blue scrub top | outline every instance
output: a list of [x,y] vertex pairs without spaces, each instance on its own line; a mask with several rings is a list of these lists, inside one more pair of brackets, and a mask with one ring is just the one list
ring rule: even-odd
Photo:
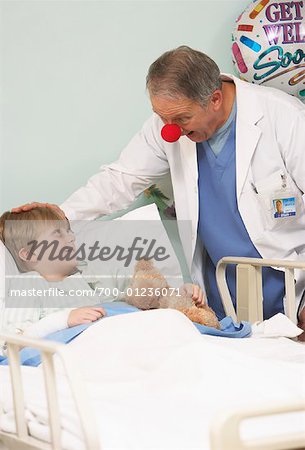
[[[215,270],[218,262],[223,256],[236,256],[262,258],[250,238],[240,215],[237,204],[236,187],[236,155],[235,151],[236,135],[236,114],[228,132],[228,136],[220,152],[215,155],[208,140],[197,144],[199,207],[199,217],[198,230],[199,236],[207,252],[204,277],[209,305],[213,308],[219,319],[222,319],[225,315],[216,282]],[[263,307],[264,319],[267,319],[279,312],[284,312],[283,304],[284,290],[284,273],[270,268],[263,268],[263,296],[264,300]],[[230,265],[227,270],[227,283],[235,306],[236,300],[236,287],[235,266]]]

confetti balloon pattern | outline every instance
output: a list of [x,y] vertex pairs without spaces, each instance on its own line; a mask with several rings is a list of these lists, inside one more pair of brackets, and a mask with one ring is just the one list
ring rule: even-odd
[[297,97],[305,102],[305,0],[299,1],[290,1],[256,0],[249,5],[237,19],[235,28],[232,35],[232,50],[233,62],[240,78],[253,83],[279,88]]

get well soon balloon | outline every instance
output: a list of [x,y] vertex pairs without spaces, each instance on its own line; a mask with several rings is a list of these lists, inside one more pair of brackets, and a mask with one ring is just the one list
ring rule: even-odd
[[285,91],[305,101],[305,1],[286,1],[258,0],[251,3],[238,18],[232,36],[233,42],[232,47],[233,61],[240,77],[250,82],[275,87]]

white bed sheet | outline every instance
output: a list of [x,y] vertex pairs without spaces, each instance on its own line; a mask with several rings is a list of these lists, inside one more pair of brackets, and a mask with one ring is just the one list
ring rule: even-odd
[[[223,409],[278,402],[305,399],[305,367],[304,360],[305,346],[285,338],[271,339],[229,339],[200,335],[190,321],[176,310],[157,310],[113,317],[91,327],[64,349],[75,357],[77,369],[82,375],[91,406],[94,410],[102,448],[106,450],[115,449],[125,450],[146,449],[209,450],[209,429],[212,418]],[[23,370],[27,387],[26,404],[30,430],[36,437],[48,438],[48,430],[45,425],[47,416],[45,401],[41,395],[42,380],[40,368],[25,368]],[[63,433],[63,449],[83,449],[81,432],[66,382],[65,375],[60,375],[59,385]],[[244,438],[291,431],[303,430],[305,426],[305,414],[299,413],[280,418],[254,419],[243,426],[242,431]],[[12,407],[8,386],[8,372],[6,367],[1,367],[0,405],[7,413],[0,416],[0,428],[13,432]],[[61,364],[57,362],[57,371],[62,374]]]

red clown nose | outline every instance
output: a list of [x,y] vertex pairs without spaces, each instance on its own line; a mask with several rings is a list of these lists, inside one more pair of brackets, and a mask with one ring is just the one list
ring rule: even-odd
[[161,135],[164,140],[168,142],[176,142],[181,136],[181,131],[180,127],[176,124],[167,124],[165,125],[164,125],[161,131]]

